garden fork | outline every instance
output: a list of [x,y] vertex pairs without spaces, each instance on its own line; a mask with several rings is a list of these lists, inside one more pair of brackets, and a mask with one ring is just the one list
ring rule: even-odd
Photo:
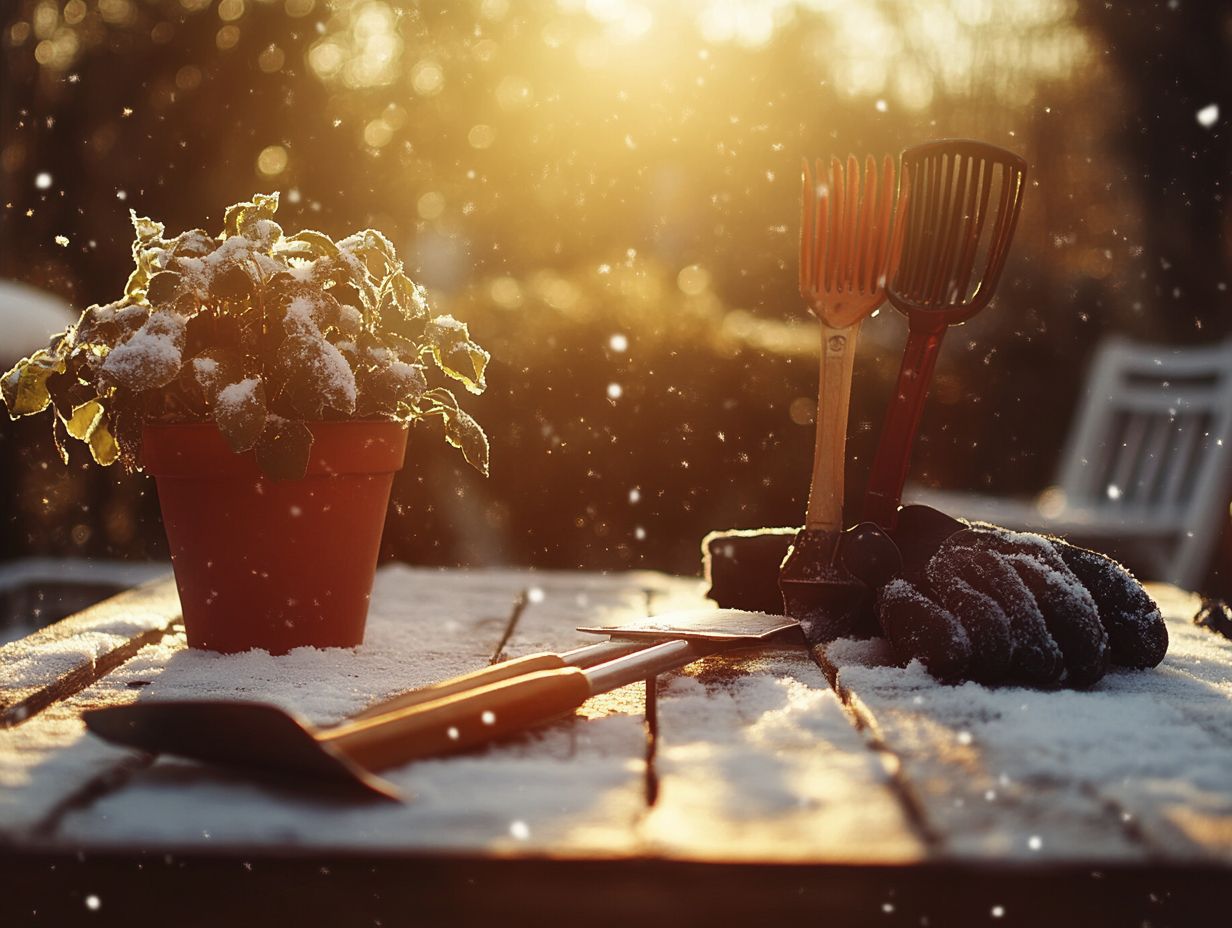
[[811,641],[826,640],[849,631],[863,596],[863,587],[838,567],[835,560],[843,519],[845,447],[856,336],[861,322],[883,302],[886,276],[896,250],[897,232],[893,232],[896,195],[894,160],[886,155],[879,176],[875,157],[868,156],[862,178],[857,158],[849,156],[845,171],[839,159],[832,159],[827,177],[820,159],[813,171],[804,163],[799,274],[799,290],[821,327],[821,364],[813,472],[805,522],[780,570],[780,583],[786,614],[800,621]]

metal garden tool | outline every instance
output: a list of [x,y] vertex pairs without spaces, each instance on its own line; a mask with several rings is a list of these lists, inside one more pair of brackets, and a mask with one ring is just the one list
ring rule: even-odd
[[388,700],[380,714],[367,713],[331,728],[319,728],[292,713],[265,703],[233,701],[151,701],[90,711],[83,716],[90,731],[110,741],[156,754],[167,753],[301,782],[331,783],[390,799],[402,799],[397,789],[374,774],[422,758],[440,756],[480,745],[571,712],[592,696],[677,668],[723,648],[759,643],[777,635],[799,634],[797,624],[783,617],[738,611],[709,609],[663,615],[625,626],[593,630],[611,634],[611,641],[556,655],[535,655],[450,680]]
[[848,157],[846,172],[838,159],[833,159],[827,176],[818,160],[815,174],[804,164],[799,273],[799,289],[821,327],[821,363],[814,463],[806,519],[780,569],[779,580],[786,614],[801,621],[811,641],[828,640],[851,631],[866,596],[865,588],[842,568],[837,552],[843,520],[845,448],[856,337],[861,322],[883,302],[885,277],[895,249],[894,220],[896,194],[894,160],[886,155],[879,175],[875,158],[868,156],[862,178],[856,157]]
[[896,385],[873,462],[862,517],[893,530],[924,402],[946,327],[966,321],[989,303],[1002,273],[1021,208],[1027,163],[1019,156],[989,144],[967,140],[941,140],[909,148],[902,155],[902,178],[907,210],[899,219],[902,247],[885,292],[890,302],[909,319],[909,335]]

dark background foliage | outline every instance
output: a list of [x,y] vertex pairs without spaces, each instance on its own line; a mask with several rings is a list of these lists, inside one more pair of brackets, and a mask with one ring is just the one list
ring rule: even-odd
[[[1092,350],[1109,332],[1174,344],[1216,340],[1229,334],[1227,186],[1232,157],[1224,116],[1207,126],[1195,115],[1213,103],[1232,113],[1232,17],[1218,4],[892,2],[781,4],[769,29],[759,20],[728,37],[703,2],[654,7],[651,26],[640,4],[462,2],[431,8],[377,0],[14,0],[0,7],[0,273],[61,294],[78,307],[118,296],[129,268],[129,207],[179,229],[220,226],[223,206],[261,190],[282,190],[281,224],[339,235],[370,225],[386,231],[406,257],[410,271],[494,353],[488,394],[470,406],[493,440],[492,479],[476,478],[430,427],[416,428],[386,529],[387,555],[416,562],[696,570],[698,540],[709,529],[796,523],[807,493],[816,387],[815,335],[794,288],[800,156],[895,150],[936,136],[975,136],[1021,152],[1031,164],[1025,211],[1001,290],[989,310],[948,337],[915,457],[914,478],[932,485],[1005,493],[1033,493],[1048,484]],[[2,431],[4,555],[46,553],[139,558],[163,553],[153,494],[144,477],[53,462],[48,422],[21,421]],[[906,332],[888,308],[863,327],[850,429],[848,500],[858,497]]]

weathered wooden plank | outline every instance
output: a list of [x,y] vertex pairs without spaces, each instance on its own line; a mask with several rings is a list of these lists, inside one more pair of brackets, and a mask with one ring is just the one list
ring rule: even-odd
[[[488,574],[465,582],[458,575],[394,567],[378,573],[368,637],[361,649],[301,649],[278,658],[259,651],[230,656],[187,650],[182,629],[163,636],[92,685],[25,724],[0,733],[0,776],[5,787],[0,805],[0,836],[12,840],[46,831],[49,818],[58,815],[75,794],[97,780],[132,767],[136,753],[114,748],[87,734],[78,716],[85,708],[123,703],[139,698],[242,698],[270,700],[320,723],[332,723],[397,690],[482,666],[523,580],[519,576]],[[202,767],[161,758],[116,794],[135,793],[132,820],[117,823],[117,830],[142,827],[143,781],[163,782],[169,769],[207,783],[214,774]],[[202,799],[189,787],[180,798],[185,809]],[[96,808],[92,804],[74,814],[89,819]]]
[[108,599],[0,648],[0,729],[19,724],[50,705],[84,689],[136,654],[141,648],[162,638],[180,620],[179,601],[171,578],[153,581]]
[[[878,756],[868,749],[815,664],[801,646],[754,650],[709,658],[661,680],[654,713],[655,739],[649,756],[644,742],[630,740],[623,761],[629,772],[623,791],[628,800],[622,806],[640,854],[698,860],[787,862],[858,861],[900,862],[919,859],[924,851],[895,794],[887,786],[888,776]],[[579,608],[603,612],[603,622],[640,617],[637,585],[654,591],[649,603],[654,612],[710,607],[699,582],[681,577],[653,586],[631,584],[570,601],[572,575],[542,587],[538,611],[527,616],[514,643],[519,653],[588,643],[595,639],[567,634]],[[641,719],[645,710],[645,687],[639,683],[589,701],[581,715]],[[639,812],[632,799],[641,798],[647,803]]]
[[927,850],[892,787],[881,757],[867,745],[804,647],[767,649],[714,656],[663,682],[657,699],[659,796],[645,823],[645,837],[658,854],[696,860],[778,863],[902,863],[922,860]]
[[1167,587],[1152,588],[1169,622],[1171,645],[1163,665],[1152,671],[1114,670],[1091,691],[1043,691],[1016,687],[940,686],[917,665],[894,668],[881,642],[836,642],[819,655],[857,718],[899,759],[905,787],[917,800],[928,827],[938,836],[941,853],[962,858],[1028,861],[1187,859],[1232,862],[1232,735],[1228,712],[1232,691],[1232,643],[1191,626],[1196,601]]
[[[242,777],[167,758],[133,774],[125,786],[64,814],[52,842],[98,847],[156,846],[184,850],[222,846],[267,849],[318,848],[452,851],[504,855],[572,852],[603,856],[630,852],[629,820],[640,811],[640,792],[630,790],[629,757],[640,753],[644,742],[641,716],[614,716],[555,726],[479,753],[411,764],[386,776],[416,800],[402,807],[360,805],[325,798],[319,793],[275,790]],[[516,594],[530,588],[523,627],[534,633],[540,608],[553,629],[561,628],[561,608],[570,623],[588,621],[594,613],[576,604],[580,595],[600,611],[645,606],[641,589],[619,578],[567,583],[561,578],[506,571],[438,572],[391,567],[379,575],[366,643],[353,651],[300,650],[276,659],[260,653],[223,656],[186,651],[172,643],[151,647],[82,695],[81,699],[128,699],[136,682],[152,696],[261,698],[292,708],[320,723],[337,720],[408,685],[422,684],[484,665],[499,638]]]

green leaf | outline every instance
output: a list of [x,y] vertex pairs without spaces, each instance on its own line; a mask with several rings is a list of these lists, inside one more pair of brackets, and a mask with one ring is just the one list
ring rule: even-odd
[[253,377],[226,386],[219,390],[214,405],[215,420],[221,432],[234,452],[241,453],[252,449],[261,437],[266,424],[267,408],[264,385],[259,378]]
[[58,456],[63,464],[67,465],[69,462],[69,454],[67,448],[67,444],[68,436],[64,422],[59,416],[53,416],[53,443]]
[[130,219],[134,228],[135,236],[134,248],[140,247],[145,248],[161,243],[165,228],[164,224],[153,220],[147,217],[139,217],[134,210],[130,210]]
[[118,326],[116,320],[116,307],[113,303],[106,305],[93,305],[84,310],[76,325],[77,339],[79,343],[104,343],[113,344],[118,333]]
[[256,446],[256,459],[263,473],[275,480],[293,480],[302,478],[306,472],[312,444],[312,433],[302,421],[288,420],[270,413]]
[[213,296],[224,300],[237,301],[246,299],[255,291],[256,285],[247,268],[240,262],[224,264],[211,280],[210,289]]
[[315,257],[336,257],[338,253],[338,247],[329,236],[315,230],[305,230],[285,238],[277,247],[275,251],[291,253],[297,255],[311,255]]
[[466,461],[485,477],[489,476],[489,442],[482,428],[475,419],[459,407],[456,399],[450,391],[443,388],[436,388],[423,395],[434,407],[429,414],[441,415],[444,421],[446,441],[452,446],[461,450]]
[[111,431],[105,413],[92,429],[89,436],[89,445],[92,456],[96,462],[102,466],[111,466],[120,456],[120,448]]
[[75,349],[67,360],[65,371],[51,374],[46,381],[46,387],[51,397],[52,406],[61,418],[70,418],[77,407],[96,397],[97,392],[94,387],[82,382],[80,375],[87,372],[82,359],[93,356],[89,349]]
[[173,256],[183,258],[200,258],[213,252],[219,244],[218,240],[202,229],[193,229],[185,232],[173,239],[169,250]]
[[224,215],[224,233],[226,237],[238,235],[247,235],[247,231],[261,220],[272,220],[279,206],[279,193],[269,194],[256,194],[252,200],[235,204],[227,208]]
[[325,406],[347,415],[355,412],[356,386],[354,373],[339,349],[322,338],[308,335],[294,335],[285,339],[279,349],[279,363],[284,393],[296,411],[310,420],[320,418]]
[[186,320],[178,314],[169,312],[153,312],[139,330],[126,341],[115,347],[106,357],[101,366],[100,373],[105,380],[138,392],[161,387],[175,379],[180,372],[185,338]]
[[183,282],[180,274],[170,271],[163,271],[153,275],[150,279],[146,289],[146,298],[150,303],[162,308],[167,308],[174,304],[183,289]]
[[52,401],[46,382],[51,375],[65,371],[65,358],[49,349],[40,349],[29,357],[18,362],[16,366],[6,373],[0,383],[0,389],[11,418],[35,414],[46,408]]
[[468,391],[480,395],[486,388],[485,373],[490,354],[471,340],[466,324],[448,315],[441,315],[432,319],[425,328],[424,337],[439,368],[448,376],[463,383]]
[[411,280],[406,274],[400,271],[390,276],[382,297],[382,309],[391,304],[396,307],[407,320],[427,319],[430,309],[425,289]]
[[243,379],[243,361],[238,353],[224,348],[209,348],[192,357],[182,368],[181,378],[186,390],[189,394],[198,398],[205,404],[213,406],[219,391],[225,386]]
[[104,416],[104,409],[101,403],[96,399],[74,407],[71,415],[65,422],[66,429],[69,435],[81,441],[88,441],[91,435]]
[[356,412],[358,416],[384,416],[397,417],[400,407],[411,407],[424,395],[427,385],[423,367],[395,360],[369,368],[362,369],[357,375],[358,393]]
[[137,298],[144,294],[150,280],[159,269],[158,264],[163,248],[167,244],[163,238],[165,226],[146,217],[138,217],[134,211],[130,210],[130,216],[136,236],[132,246],[132,254],[135,266],[127,282],[125,290],[127,296]]

